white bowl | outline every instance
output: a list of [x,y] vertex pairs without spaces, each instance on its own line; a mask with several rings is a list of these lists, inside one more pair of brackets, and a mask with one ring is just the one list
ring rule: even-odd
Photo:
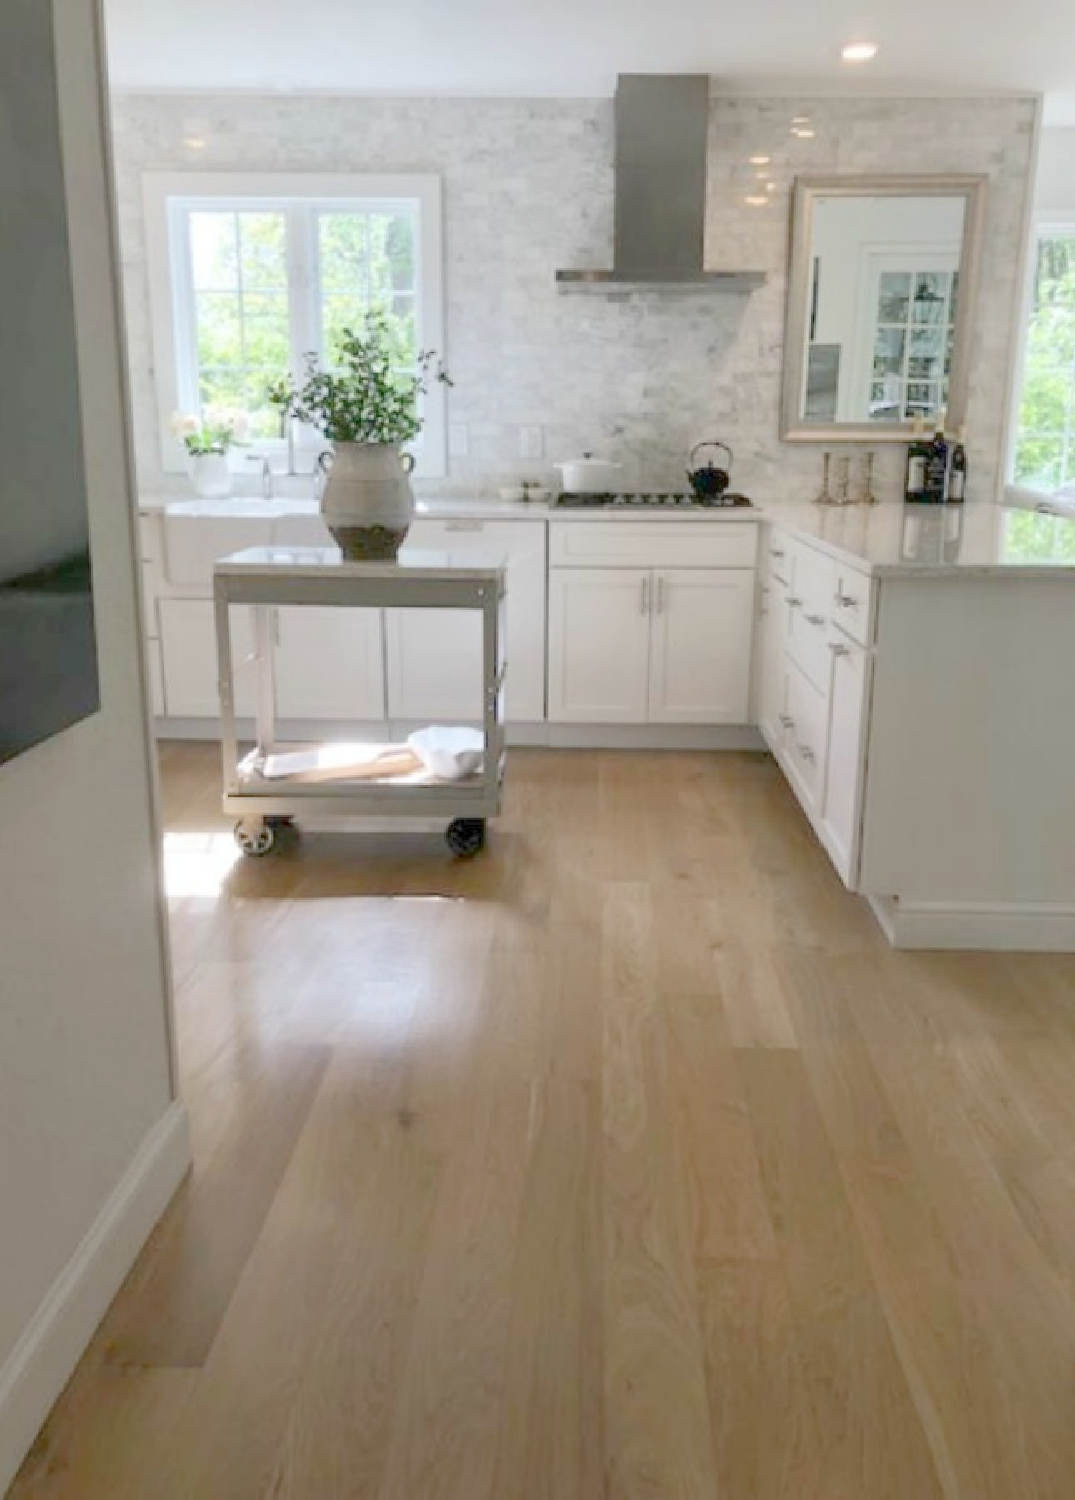
[[429,773],[440,780],[461,780],[476,773],[482,764],[484,752],[484,736],[481,731],[462,727],[432,726],[409,735],[407,743]]

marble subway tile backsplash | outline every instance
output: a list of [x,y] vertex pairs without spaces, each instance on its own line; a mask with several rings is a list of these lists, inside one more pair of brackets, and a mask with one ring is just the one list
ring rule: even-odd
[[[553,481],[552,462],[590,449],[621,461],[626,485],[680,484],[689,448],[704,438],[719,438],[735,450],[733,483],[759,500],[809,500],[820,486],[821,460],[817,448],[779,442],[779,408],[791,184],[797,175],[833,172],[984,172],[990,179],[979,312],[975,321],[969,418],[972,497],[991,498],[998,480],[1035,105],[1028,97],[899,100],[715,97],[711,114],[707,262],[712,267],[766,270],[769,284],[751,297],[695,293],[602,298],[556,291],[555,269],[609,264],[612,232],[612,106],[610,100],[473,100],[206,94],[118,96],[114,101],[115,149],[139,479],[145,489],[163,483],[153,383],[141,174],[161,170],[438,172],[445,184],[447,357],[455,382],[449,397],[449,423],[466,428],[466,456],[449,458],[449,478],[422,486],[429,493],[493,493],[499,485],[527,475]],[[902,480],[902,450],[880,450],[875,485],[882,498],[894,497]],[[545,460],[520,458],[520,428],[543,428]]]

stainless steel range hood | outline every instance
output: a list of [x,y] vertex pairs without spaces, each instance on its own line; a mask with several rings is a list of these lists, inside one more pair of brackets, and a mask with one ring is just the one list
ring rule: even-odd
[[765,272],[706,270],[703,265],[709,116],[709,75],[620,75],[615,98],[614,227],[613,265],[609,270],[557,270],[556,279],[562,290],[700,290],[744,292],[759,288],[766,280]]

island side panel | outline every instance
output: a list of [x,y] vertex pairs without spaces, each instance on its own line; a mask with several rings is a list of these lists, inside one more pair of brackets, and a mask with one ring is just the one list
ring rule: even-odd
[[921,903],[1075,906],[1075,589],[1070,578],[1031,580],[993,574],[961,578],[883,579],[880,591],[860,881],[862,892]]

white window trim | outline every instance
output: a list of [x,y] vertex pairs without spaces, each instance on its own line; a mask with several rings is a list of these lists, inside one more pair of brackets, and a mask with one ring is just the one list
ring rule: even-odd
[[1027,248],[1015,352],[1015,367],[1009,416],[1009,433],[1005,469],[1005,487],[1014,497],[1017,493],[1051,495],[1051,491],[1039,491],[1015,485],[1015,464],[1019,435],[1019,423],[1026,370],[1026,361],[1034,294],[1034,287],[1041,241],[1055,236],[1068,236],[1075,232],[1075,210],[1034,213]]
[[[406,200],[416,206],[419,229],[420,276],[417,291],[421,346],[435,351],[446,364],[445,345],[442,185],[439,176],[421,174],[275,174],[243,173],[147,173],[143,179],[143,190],[154,375],[163,468],[168,473],[184,473],[188,465],[184,447],[171,431],[171,419],[180,405],[180,350],[177,335],[179,313],[174,290],[173,263],[189,285],[189,248],[173,232],[168,200],[245,200],[272,202],[296,197],[327,206],[349,200]],[[415,477],[443,477],[447,471],[447,403],[444,385],[434,381],[425,400],[422,436],[416,452]],[[284,444],[258,443],[256,452],[283,451]]]

